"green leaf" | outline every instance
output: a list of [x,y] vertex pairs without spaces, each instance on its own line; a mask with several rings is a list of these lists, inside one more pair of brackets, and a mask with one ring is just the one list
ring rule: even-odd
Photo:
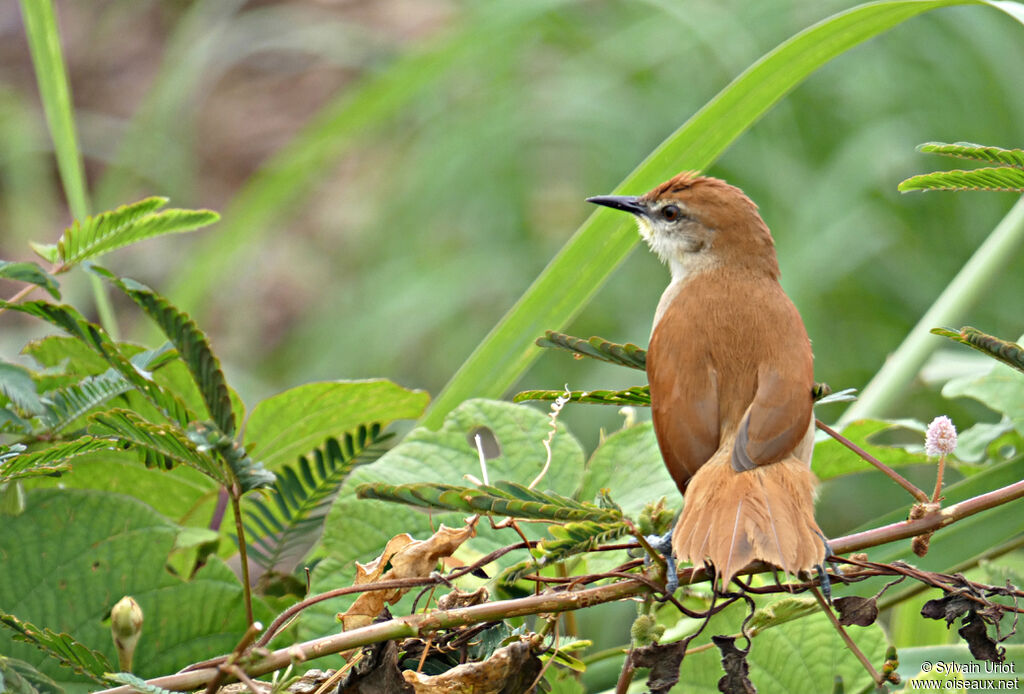
[[4,454],[0,447],[0,483],[4,483],[17,479],[43,475],[50,475],[69,469],[69,461],[79,457],[99,450],[112,450],[117,447],[114,442],[89,436],[84,436],[73,441],[56,443],[47,448],[17,455]]
[[646,368],[646,351],[634,344],[628,343],[624,345],[613,343],[596,336],[586,340],[561,333],[556,331],[548,330],[543,338],[537,338],[536,343],[538,347],[566,350],[576,355],[589,357],[615,364],[642,370]]
[[[641,194],[681,170],[701,170],[712,164],[720,154],[770,108],[827,61],[914,16],[933,9],[962,4],[980,4],[973,0],[886,0],[863,4],[835,15],[795,35],[764,56],[733,81],[649,155],[620,185],[610,192]],[[602,208],[592,214],[460,368],[433,403],[423,422],[436,428],[449,410],[470,397],[500,397],[539,356],[532,339],[545,330],[567,325],[589,301],[619,263],[623,261],[638,240],[634,223],[623,214]]]
[[954,379],[946,383],[942,390],[943,396],[947,398],[966,397],[972,398],[980,402],[990,409],[1003,414],[1010,420],[1019,434],[1024,435],[1024,374],[1002,364],[995,364],[988,372],[980,376],[967,376]]
[[52,0],[22,0],[20,4],[30,51],[40,95],[53,144],[60,176],[72,215],[80,218],[87,214],[89,205],[83,164],[76,131],[73,104],[61,49],[61,40]]
[[109,662],[104,655],[95,651],[80,643],[66,633],[55,633],[48,628],[42,629],[0,609],[0,624],[16,633],[16,639],[33,645],[64,666],[72,669],[77,673],[88,677],[99,684],[107,684],[104,675],[112,669]]
[[216,450],[228,465],[233,478],[238,484],[243,493],[260,488],[269,488],[275,481],[275,474],[267,470],[261,462],[256,461],[249,457],[245,448],[232,438],[226,435],[212,423],[194,422],[189,425],[187,436],[189,441],[197,447],[199,451]]
[[[131,595],[143,609],[146,623],[135,656],[136,674],[147,678],[167,674],[214,654],[230,652],[246,629],[241,585],[228,567],[215,556],[188,582],[166,571],[166,560],[173,550],[180,529],[144,504],[123,495],[85,490],[29,489],[25,512],[0,524],[0,554],[8,568],[0,585],[0,604],[24,621],[59,632],[71,632],[80,643],[103,654],[108,661],[117,662],[108,624],[103,622],[111,607],[124,595]],[[74,678],[30,645],[14,642],[6,631],[0,629],[0,652],[27,661],[63,686],[73,684]],[[272,616],[260,600],[255,601],[256,619],[264,620]]]
[[51,335],[46,337],[28,342],[22,350],[22,354],[30,356],[44,368],[59,368],[65,373],[75,375],[98,375],[109,367],[108,363],[92,349],[76,338],[63,335]]
[[948,143],[934,142],[930,142],[917,146],[920,152],[933,153],[966,159],[993,162],[1024,169],[1024,149],[1006,149],[998,147],[981,145],[967,142]]
[[41,414],[45,409],[45,404],[38,395],[36,385],[29,370],[14,364],[0,361],[0,392],[5,396],[20,410],[31,415]]
[[369,423],[378,422],[382,427],[397,419],[412,419],[421,415],[429,399],[425,391],[404,389],[386,379],[360,381],[341,381],[310,383],[284,391],[257,404],[246,423],[245,440],[249,449],[258,454],[269,469],[274,470],[321,445],[326,438],[340,435]]
[[[649,407],[651,403],[649,386],[637,386],[622,390],[569,391],[568,401],[589,404],[600,404],[620,406],[630,406]],[[565,391],[545,390],[531,390],[518,393],[513,397],[513,402],[538,401],[552,401],[566,396]]]
[[168,200],[162,197],[151,197],[73,223],[64,232],[57,244],[57,260],[63,266],[71,266],[97,257],[112,250],[149,238],[170,233],[179,233],[192,231],[216,222],[220,218],[216,213],[208,210],[191,210],[171,209],[157,212]]
[[899,183],[897,189],[901,192],[935,190],[980,190],[1024,192],[1024,169],[1005,167],[984,167],[979,169],[942,171],[912,176]]
[[582,500],[596,499],[602,489],[607,489],[612,499],[631,517],[636,518],[647,503],[665,497],[669,500],[669,508],[681,506],[681,496],[664,463],[650,422],[644,422],[615,432],[606,438],[592,455],[587,465],[579,495]]
[[191,318],[171,304],[166,299],[144,285],[129,279],[120,279],[106,271],[95,268],[105,278],[123,291],[145,311],[159,326],[174,346],[189,369],[210,414],[218,428],[227,436],[234,436],[236,429],[235,417],[226,381],[217,358],[211,349],[208,339]]
[[202,472],[222,485],[228,485],[228,480],[222,467],[209,455],[195,446],[185,432],[170,424],[155,424],[145,420],[128,410],[116,409],[91,415],[89,429],[94,435],[118,439],[138,452],[147,466],[158,466],[168,469],[177,464],[188,465]]
[[543,540],[540,546],[544,562],[548,564],[561,561],[570,556],[590,551],[599,545],[629,533],[629,526],[623,522],[599,522],[585,520],[568,522],[562,525],[550,525],[548,529],[553,538]]
[[969,326],[965,326],[958,331],[942,328],[931,329],[932,334],[943,336],[970,347],[987,355],[1019,371],[1024,372],[1024,349],[1019,344],[1001,339],[988,334]]
[[34,284],[43,288],[55,299],[60,300],[59,284],[56,279],[37,264],[33,262],[12,262],[0,260],[0,279],[6,279]]
[[276,475],[276,480],[265,498],[248,497],[245,503],[246,535],[249,539],[249,556],[266,570],[290,572],[294,566],[281,567],[284,560],[298,561],[320,535],[330,502],[344,480],[356,465],[364,464],[381,454],[378,445],[383,439],[380,426],[375,424],[368,427],[364,426],[344,435],[344,447],[336,438],[328,438],[323,447],[312,452],[312,463],[307,456],[300,456],[296,466],[281,466]]

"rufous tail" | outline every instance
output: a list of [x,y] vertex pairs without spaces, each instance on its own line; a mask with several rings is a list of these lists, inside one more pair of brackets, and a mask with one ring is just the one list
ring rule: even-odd
[[673,533],[672,546],[676,558],[700,565],[707,559],[713,564],[723,589],[741,569],[756,560],[762,560],[794,575],[810,571],[825,560],[824,539],[814,517],[814,494],[817,480],[807,464],[794,456],[747,471],[737,472],[732,468],[730,447],[724,445],[692,478],[686,491],[684,508]]

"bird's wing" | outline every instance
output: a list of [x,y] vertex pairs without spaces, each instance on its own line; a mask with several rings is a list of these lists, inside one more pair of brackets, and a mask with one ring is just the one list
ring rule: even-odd
[[813,382],[813,367],[809,344],[805,350],[797,349],[785,359],[762,363],[758,369],[758,380],[756,394],[743,419],[737,432],[732,460],[733,469],[748,470],[758,465],[774,463],[787,457],[800,445],[808,430],[813,408],[811,389]]
[[718,450],[720,439],[718,377],[709,360],[689,353],[697,347],[693,341],[661,343],[655,338],[652,342],[652,349],[661,349],[657,359],[648,358],[648,374],[652,390],[652,415],[654,427],[664,461],[679,489],[683,491],[688,480]]

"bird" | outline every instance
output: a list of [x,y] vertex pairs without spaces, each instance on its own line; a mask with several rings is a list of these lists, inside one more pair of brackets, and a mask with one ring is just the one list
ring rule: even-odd
[[641,237],[670,270],[671,279],[656,308],[646,361],[654,431],[667,469],[684,498],[684,506],[670,537],[673,557],[697,565],[712,565],[716,588],[723,590],[740,570],[759,559],[795,576],[821,570],[828,544],[814,517],[817,480],[810,467],[814,439],[812,347],[800,314],[782,288],[774,240],[755,203],[735,185],[686,170],[640,196],[609,195],[588,198],[588,202],[633,214]]

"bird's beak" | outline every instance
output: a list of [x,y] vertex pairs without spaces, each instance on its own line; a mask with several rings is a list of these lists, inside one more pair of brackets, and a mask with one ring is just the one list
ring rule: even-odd
[[638,196],[620,196],[610,195],[608,196],[598,196],[587,198],[587,202],[615,209],[629,212],[635,215],[647,215],[647,209]]

